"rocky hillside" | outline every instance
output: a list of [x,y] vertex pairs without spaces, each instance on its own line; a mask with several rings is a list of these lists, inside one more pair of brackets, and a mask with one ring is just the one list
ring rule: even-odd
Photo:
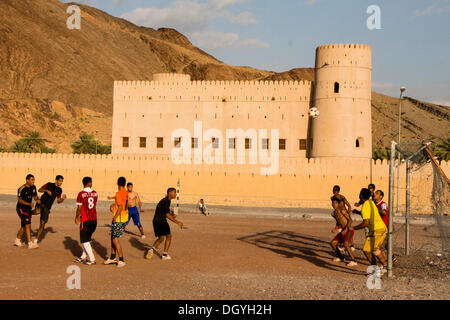
[[[81,30],[70,30],[66,27],[67,5],[57,0],[0,0],[0,117],[2,121],[0,147],[6,147],[30,130],[36,130],[49,140],[48,145],[62,152],[70,152],[70,143],[82,132],[97,134],[102,143],[108,143],[111,138],[113,80],[150,80],[153,73],[162,72],[175,72],[188,73],[195,80],[314,80],[314,68],[301,68],[281,73],[227,65],[192,45],[187,38],[175,30],[163,28],[157,30],[137,26],[125,20],[113,17],[104,12],[88,6],[79,5],[82,10],[82,21]],[[410,99],[405,102],[406,122],[405,138],[426,139],[438,139],[448,135],[448,108],[435,106]],[[391,139],[390,134],[395,127],[396,107],[397,99],[373,93],[374,142],[378,145],[385,145]]]

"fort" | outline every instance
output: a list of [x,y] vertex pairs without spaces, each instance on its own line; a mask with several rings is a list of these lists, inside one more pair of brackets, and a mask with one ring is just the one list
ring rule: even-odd
[[[94,188],[103,200],[114,191],[117,177],[124,176],[135,185],[144,202],[158,202],[167,188],[181,181],[181,203],[196,203],[200,197],[215,205],[321,208],[328,208],[332,187],[337,183],[352,204],[356,201],[361,188],[373,183],[388,194],[389,162],[372,161],[371,102],[371,47],[357,44],[330,44],[316,48],[315,81],[191,81],[189,74],[153,74],[153,81],[115,81],[112,138],[112,155],[34,154],[0,153],[1,193],[15,194],[28,172],[34,174],[38,185],[51,181],[59,173],[65,177],[63,188],[68,197],[74,198],[81,188],[81,181],[84,176],[91,176],[94,181]],[[412,208],[420,213],[429,213],[432,176],[431,169],[411,175]],[[279,155],[276,172],[265,173],[260,170],[268,165],[257,161],[228,161],[228,154],[238,152],[239,146],[247,160],[253,158],[256,150],[272,152],[275,147]],[[195,127],[198,122],[202,123],[203,132],[211,129],[223,132],[241,129],[240,142],[228,137],[227,141],[220,141],[218,136],[199,134]],[[202,143],[210,146],[210,150],[227,154],[227,161],[206,163],[195,157],[204,157]],[[251,135],[251,130],[278,130],[278,141],[269,141],[271,136]],[[190,142],[175,134],[179,128],[189,131]],[[310,107],[319,108],[320,115],[313,119],[307,114]],[[187,155],[177,151],[182,146],[191,148],[192,152]],[[442,163],[443,170],[448,174],[450,169],[447,163]],[[401,171],[401,182],[404,187],[405,173]],[[405,198],[402,190],[400,201],[403,207]],[[191,161],[182,161],[185,156],[192,157]]]

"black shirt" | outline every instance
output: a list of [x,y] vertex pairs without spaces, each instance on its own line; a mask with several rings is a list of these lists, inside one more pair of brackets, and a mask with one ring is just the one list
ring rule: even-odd
[[[37,191],[35,186],[34,185],[29,187],[24,184],[18,190],[18,198],[19,198],[28,203],[32,202],[33,197],[37,196]],[[17,208],[25,210],[27,210],[31,209],[31,207],[27,205],[22,204],[18,202],[17,204]]]
[[166,214],[170,213],[170,204],[171,202],[168,197],[165,197],[159,202],[156,208],[154,218],[153,220],[160,221],[166,221]]
[[44,192],[40,199],[43,204],[49,209],[50,209],[53,204],[55,199],[57,198],[61,198],[62,193],[62,189],[54,184],[56,183],[50,183],[50,182],[46,184],[40,188],[44,190],[48,190],[51,192],[51,196],[46,193],[48,192]]

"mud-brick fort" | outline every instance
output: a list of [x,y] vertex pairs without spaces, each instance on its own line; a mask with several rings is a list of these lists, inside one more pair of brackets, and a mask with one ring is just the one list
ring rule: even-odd
[[[371,102],[371,48],[365,45],[353,44],[330,44],[316,48],[315,81],[192,81],[187,74],[153,74],[153,81],[115,81],[114,86],[114,101],[112,139],[112,155],[34,154],[0,153],[0,174],[2,178],[0,193],[14,194],[28,173],[34,173],[38,186],[53,179],[59,173],[65,177],[63,188],[69,197],[74,198],[81,188],[81,180],[86,174],[93,177],[94,187],[102,200],[116,190],[117,177],[124,176],[134,184],[144,201],[159,202],[168,186],[176,186],[177,180],[181,181],[181,203],[195,203],[202,197],[210,204],[248,206],[303,207],[330,207],[329,199],[333,185],[338,184],[351,203],[355,202],[361,188],[372,182],[388,194],[389,162],[372,161]],[[428,172],[423,170],[411,176],[412,209],[419,208],[421,213],[429,213],[429,197],[432,185],[431,167]],[[245,158],[230,163],[217,161],[210,163],[196,161],[209,148],[214,153],[229,154]],[[269,166],[259,158],[261,152],[272,153],[275,148],[279,155],[276,173],[261,175],[261,168]],[[189,156],[193,161],[176,162],[173,152],[191,150]],[[320,113],[315,119],[309,116],[309,108],[317,108]],[[442,163],[443,170],[449,175],[449,164]],[[279,130],[275,142],[271,134],[272,130]],[[401,207],[404,206],[404,190],[401,194]],[[256,153],[258,162],[249,161]],[[403,187],[405,175],[402,170],[401,179]],[[236,136],[225,134],[230,129]],[[260,130],[268,130],[265,137]]]

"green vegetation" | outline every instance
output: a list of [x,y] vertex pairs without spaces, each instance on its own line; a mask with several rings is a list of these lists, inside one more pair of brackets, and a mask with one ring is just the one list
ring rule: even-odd
[[431,150],[434,156],[440,161],[449,161],[450,159],[450,138],[447,138],[438,144],[432,145]]
[[74,154],[111,154],[111,145],[103,145],[98,141],[94,140],[93,135],[86,134],[82,134],[77,141],[71,144],[72,149]]
[[25,137],[18,140],[6,151],[12,152],[27,153],[55,153],[57,150],[47,147],[45,139],[41,136],[39,132],[33,131]]
[[375,160],[388,160],[390,159],[390,155],[391,153],[390,148],[384,147],[386,148],[374,147],[373,146],[372,157]]

